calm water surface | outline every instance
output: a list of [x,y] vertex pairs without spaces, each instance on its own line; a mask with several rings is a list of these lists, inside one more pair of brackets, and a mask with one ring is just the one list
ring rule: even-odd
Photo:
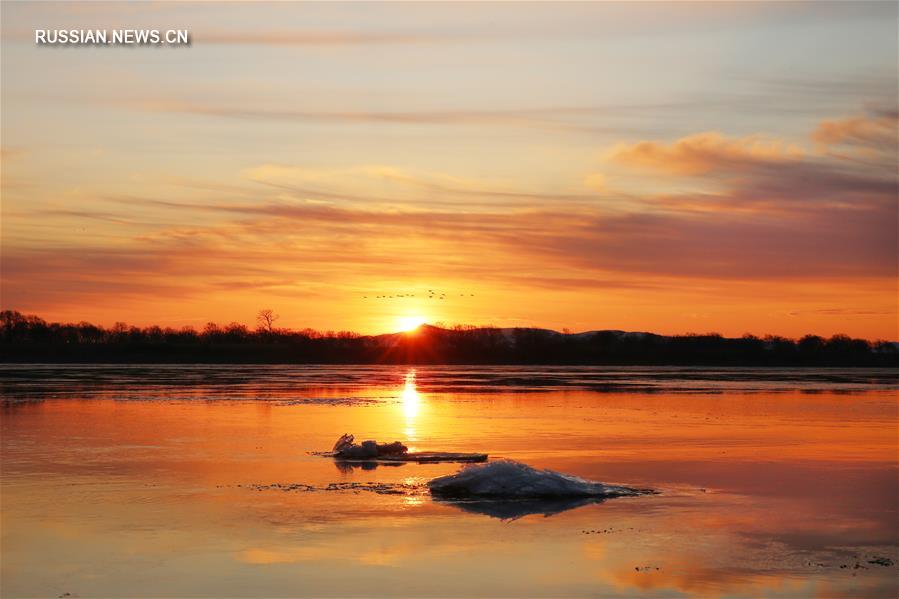
[[[2,405],[2,597],[57,597],[65,593],[85,597],[298,596],[745,596],[894,597],[899,591],[899,447],[895,372],[882,370],[784,369],[186,366],[29,366],[0,366]],[[345,431],[360,439],[403,440],[418,450],[481,451],[602,481],[656,489],[660,494],[579,506],[552,504],[461,504],[433,501],[422,486],[428,479],[458,470],[455,464],[382,466],[372,469],[344,467],[309,452],[326,449]]]

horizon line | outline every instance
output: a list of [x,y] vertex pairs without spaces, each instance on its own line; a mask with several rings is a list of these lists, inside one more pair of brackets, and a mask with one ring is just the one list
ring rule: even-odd
[[821,335],[810,332],[800,336],[792,337],[770,333],[759,334],[747,332],[740,336],[727,336],[715,331],[698,332],[690,331],[679,333],[660,333],[644,330],[630,330],[614,328],[598,328],[575,331],[563,326],[561,330],[537,326],[515,326],[505,327],[489,324],[444,323],[439,321],[435,323],[423,322],[411,329],[390,331],[378,333],[362,333],[348,329],[319,329],[311,327],[273,327],[267,328],[261,325],[254,327],[238,321],[232,321],[224,325],[211,321],[200,327],[191,324],[179,326],[153,324],[141,326],[118,321],[111,325],[98,324],[84,320],[76,322],[50,321],[36,314],[27,313],[12,309],[1,309],[0,314],[0,322],[6,321],[9,315],[16,315],[29,320],[37,319],[47,326],[74,327],[94,327],[110,333],[125,326],[126,330],[137,329],[144,331],[157,328],[164,332],[168,331],[177,332],[192,331],[200,335],[207,333],[222,332],[238,330],[247,334],[259,333],[276,334],[300,334],[310,332],[324,337],[350,335],[362,338],[413,334],[423,328],[429,328],[452,332],[487,330],[509,331],[520,330],[542,331],[564,336],[573,336],[605,332],[675,338],[680,337],[718,337],[728,340],[750,339],[767,340],[786,340],[797,342],[805,338],[862,340],[872,344],[881,343],[899,344],[899,340],[883,338],[873,338],[856,337],[843,333],[836,333],[829,335]]

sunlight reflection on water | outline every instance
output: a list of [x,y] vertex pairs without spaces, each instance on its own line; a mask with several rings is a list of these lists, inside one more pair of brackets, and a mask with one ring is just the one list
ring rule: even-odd
[[411,369],[406,374],[404,380],[404,385],[401,396],[403,410],[405,418],[405,427],[404,431],[408,441],[417,441],[417,432],[415,424],[420,407],[421,399],[416,387],[416,373],[415,369]]

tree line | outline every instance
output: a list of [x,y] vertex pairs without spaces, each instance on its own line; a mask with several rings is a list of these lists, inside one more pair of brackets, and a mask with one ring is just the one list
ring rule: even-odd
[[211,322],[201,329],[190,327],[130,326],[122,322],[106,327],[86,322],[72,323],[48,322],[37,316],[10,310],[0,312],[0,362],[218,363],[455,364],[763,365],[778,366],[899,366],[899,347],[895,342],[866,340],[837,335],[827,338],[809,334],[797,340],[778,336],[727,338],[715,333],[668,336],[614,331],[569,334],[541,329],[458,326],[443,328],[425,325],[412,334],[365,336],[356,333],[279,328],[274,325],[278,318],[271,310],[261,311],[255,329],[235,322],[222,326]]

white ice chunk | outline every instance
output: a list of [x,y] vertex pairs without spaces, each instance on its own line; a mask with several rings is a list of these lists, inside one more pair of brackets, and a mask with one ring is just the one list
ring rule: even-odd
[[507,460],[502,460],[485,464],[468,466],[455,474],[432,479],[428,484],[432,494],[443,497],[461,498],[472,497],[497,498],[554,498],[577,497],[611,497],[642,494],[647,491],[589,481],[575,476],[563,474],[550,470],[540,470],[518,462]]

